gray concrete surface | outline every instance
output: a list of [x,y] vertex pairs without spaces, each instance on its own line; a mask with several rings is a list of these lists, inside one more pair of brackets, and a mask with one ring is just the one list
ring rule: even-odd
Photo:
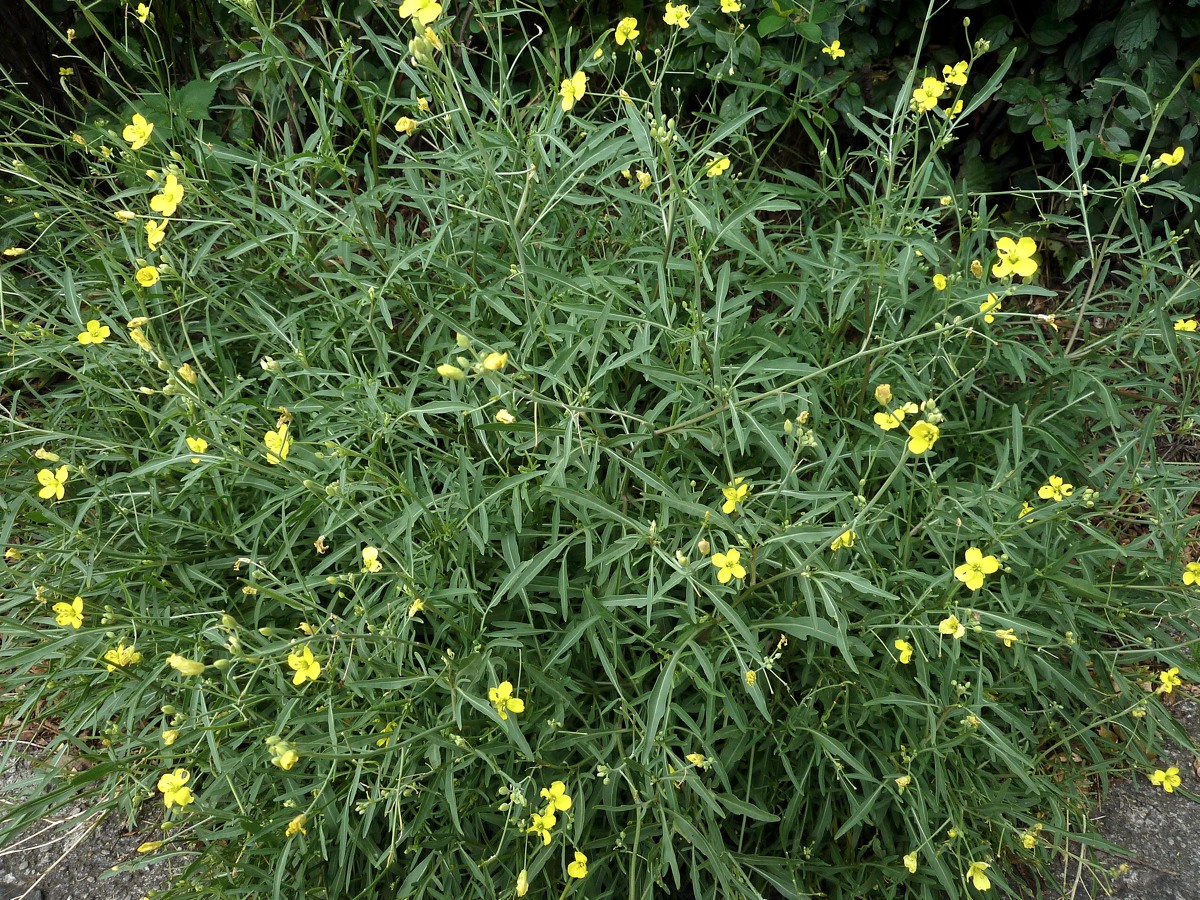
[[[1108,840],[1129,850],[1129,857],[1099,856],[1102,861],[1114,867],[1124,862],[1129,869],[1113,881],[1110,895],[1098,886],[1079,884],[1074,894],[1066,894],[1072,900],[1103,897],[1112,900],[1200,900],[1200,804],[1184,795],[1200,796],[1200,781],[1193,754],[1174,746],[1158,763],[1159,768],[1178,767],[1182,781],[1181,787],[1169,794],[1143,776],[1117,784],[1093,817],[1094,826]],[[1200,743],[1200,703],[1185,694],[1173,708],[1174,714],[1195,742]]]
[[[114,872],[113,867],[137,857],[136,848],[144,841],[154,839],[156,822],[148,820],[137,830],[126,829],[116,815],[101,819],[83,805],[73,805],[25,832],[17,841],[0,848],[0,900],[139,900],[161,885],[169,873],[163,864],[135,872]],[[0,816],[4,815],[4,804],[21,791],[31,772],[28,764],[17,762],[0,773]]]

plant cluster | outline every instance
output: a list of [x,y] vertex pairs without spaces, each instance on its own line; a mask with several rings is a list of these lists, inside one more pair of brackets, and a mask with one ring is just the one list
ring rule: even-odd
[[[1187,741],[1168,710],[1196,682],[1196,457],[1200,292],[1179,231],[1142,224],[1143,203],[1194,199],[1175,178],[1191,161],[1182,140],[1103,180],[1082,181],[1094,149],[1066,131],[1074,180],[1025,195],[1059,210],[1017,225],[993,218],[1000,196],[962,188],[943,157],[1003,86],[1011,60],[977,38],[965,56],[915,65],[892,103],[852,116],[853,136],[804,174],[778,165],[755,123],[763,108],[727,109],[719,86],[681,105],[669,87],[703,28],[743,41],[749,3],[668,4],[547,45],[552,20],[501,4],[361,4],[362,16],[289,16],[251,0],[229,0],[227,62],[175,88],[162,75],[154,1],[129,9],[130,36],[74,62],[104,89],[78,95],[69,126],[14,90],[4,104],[15,125],[0,168],[3,442],[1,446],[0,692],[5,720],[39,735],[39,775],[6,803],[0,838],[81,800],[155,831],[126,866],[173,858],[183,875],[162,897],[963,897],[1035,885],[1082,834],[1079,821],[1108,778],[1133,772],[1169,792],[1189,792],[1189,775],[1156,764],[1164,739]],[[846,66],[851,41],[822,31],[821,64]],[[797,104],[830,112],[834,98],[818,84],[797,87]]]

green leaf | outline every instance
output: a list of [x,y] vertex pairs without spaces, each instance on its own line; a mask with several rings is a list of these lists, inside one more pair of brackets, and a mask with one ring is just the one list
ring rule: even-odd
[[1137,50],[1149,46],[1158,33],[1160,25],[1160,17],[1156,8],[1148,4],[1127,6],[1118,17],[1115,27],[1114,43],[1118,50]]
[[810,22],[797,24],[796,29],[797,33],[809,41],[816,43],[822,43],[823,38],[821,30],[818,26]]
[[768,13],[759,20],[758,27],[758,33],[761,38],[773,34],[781,29],[787,24],[787,20],[781,16]]
[[759,807],[727,794],[714,794],[715,799],[728,810],[737,815],[763,822],[778,822],[780,817]]
[[198,79],[192,81],[174,93],[174,100],[178,107],[179,114],[190,120],[197,121],[210,118],[209,113],[209,108],[214,98],[217,86],[215,82]]

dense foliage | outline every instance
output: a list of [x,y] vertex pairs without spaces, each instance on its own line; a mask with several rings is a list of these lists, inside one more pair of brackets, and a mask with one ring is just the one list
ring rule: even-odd
[[[3,836],[82,797],[155,830],[131,866],[168,855],[187,873],[169,896],[636,897],[965,897],[1037,883],[1080,828],[1096,789],[1130,771],[1173,790],[1181,776],[1154,763],[1164,737],[1185,741],[1167,707],[1195,676],[1197,405],[1200,295],[1180,227],[1144,223],[1144,206],[1186,207],[1189,152],[1179,137],[1104,169],[1082,122],[1062,129],[1071,178],[1018,194],[969,187],[945,157],[1012,85],[1018,56],[968,27],[961,54],[917,58],[885,103],[846,108],[854,73],[848,34],[802,35],[826,74],[793,82],[783,123],[823,149],[804,172],[778,162],[778,82],[766,67],[743,85],[699,77],[698,52],[767,35],[767,14],[729,0],[696,10],[671,5],[581,36],[552,14],[483,3],[447,10],[428,0],[291,10],[229,0],[197,32],[195,71],[180,74],[182,3],[132,7],[118,29],[84,4],[61,37],[63,102],[53,111],[15,88],[4,102],[14,126],[0,174],[8,214],[0,232],[4,359],[0,683],[7,722],[44,730],[35,758],[55,760],[5,813]],[[836,116],[849,130],[823,144]]]

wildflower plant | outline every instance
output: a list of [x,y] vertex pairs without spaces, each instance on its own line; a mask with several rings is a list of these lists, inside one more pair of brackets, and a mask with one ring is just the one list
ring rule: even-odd
[[[1002,84],[1008,64],[967,35],[960,58],[917,64],[896,103],[854,121],[855,144],[827,140],[818,116],[795,121],[817,161],[800,173],[773,156],[746,95],[674,96],[691,34],[745,43],[742,3],[671,4],[612,22],[594,44],[508,9],[406,2],[349,22],[318,2],[310,18],[267,18],[263,3],[224,3],[222,66],[183,86],[119,47],[91,47],[95,97],[71,128],[15,90],[4,103],[20,137],[0,166],[6,207],[3,263],[3,443],[0,680],[7,722],[50,720],[43,756],[72,766],[43,766],[28,796],[6,808],[0,839],[83,799],[130,824],[166,812],[136,864],[179,853],[183,873],[163,896],[649,896],[887,896],[930,899],[1009,889],[1016,871],[1046,874],[1079,830],[1091,786],[1126,772],[1184,792],[1186,777],[1153,765],[1164,738],[1183,739],[1165,706],[1199,675],[1186,648],[1196,635],[1195,471],[1164,448],[1184,444],[1200,390],[1192,319],[1200,298],[1178,235],[1148,233],[1137,210],[1189,156],[1089,188],[1119,213],[1097,231],[1085,178],[1088,149],[1074,146],[1078,184],[1038,189],[1047,216],[1021,224],[997,219],[998,196],[960,193],[940,155]],[[857,51],[824,33],[809,49],[822,73]],[[820,82],[799,81],[796,109],[829,110]],[[152,4],[144,24],[117,41],[154,41]]]

